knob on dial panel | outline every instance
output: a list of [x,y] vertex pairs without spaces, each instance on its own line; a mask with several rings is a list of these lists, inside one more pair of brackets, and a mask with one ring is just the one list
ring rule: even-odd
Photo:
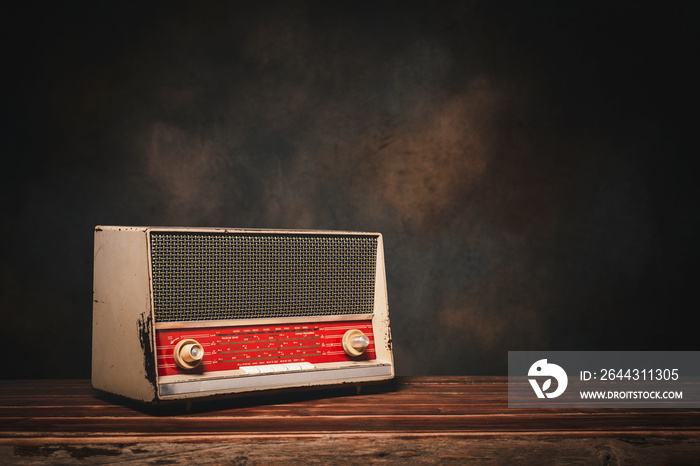
[[353,329],[348,331],[343,335],[342,344],[344,350],[348,356],[354,357],[362,355],[366,350],[369,344],[369,339],[360,329]]
[[175,364],[182,369],[193,369],[201,363],[204,353],[203,347],[195,340],[191,339],[183,339],[175,346],[174,353]]

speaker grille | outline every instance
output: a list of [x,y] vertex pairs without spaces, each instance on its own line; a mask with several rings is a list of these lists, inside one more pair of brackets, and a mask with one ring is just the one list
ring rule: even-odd
[[373,313],[377,236],[237,234],[223,234],[164,232],[150,232],[155,322],[161,322],[338,315],[357,314]]

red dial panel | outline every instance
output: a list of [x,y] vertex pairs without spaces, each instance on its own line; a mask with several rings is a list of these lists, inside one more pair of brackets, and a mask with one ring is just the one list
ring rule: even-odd
[[[167,329],[156,329],[156,336],[158,375],[163,376],[185,373],[175,365],[173,351],[178,342],[184,339],[194,339],[204,348],[204,356],[201,364],[195,371],[204,373],[239,369],[240,367],[273,364],[281,364],[307,362],[313,364],[320,363],[375,359],[376,355],[371,321],[362,321],[324,322],[320,323],[299,323],[284,325],[210,327]],[[359,328],[369,339],[369,345],[363,355],[354,358],[347,355],[342,346],[342,338],[346,331]]]

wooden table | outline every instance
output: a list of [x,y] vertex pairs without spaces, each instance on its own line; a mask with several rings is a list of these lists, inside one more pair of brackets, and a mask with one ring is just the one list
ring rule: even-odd
[[156,411],[121,403],[92,389],[88,380],[0,381],[0,464],[106,464],[117,463],[182,464],[268,464],[272,463],[355,464],[383,462],[405,464],[476,462],[494,464],[514,463],[559,464],[700,464],[700,410],[658,409],[573,410],[508,409],[505,377],[401,377],[387,384],[363,388],[359,395],[351,388],[195,403],[189,413],[180,405]]

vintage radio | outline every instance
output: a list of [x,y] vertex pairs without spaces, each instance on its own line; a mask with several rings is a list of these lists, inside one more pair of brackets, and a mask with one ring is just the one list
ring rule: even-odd
[[99,226],[95,228],[92,378],[94,388],[149,403],[254,393],[259,391],[382,381],[394,377],[382,239],[381,234],[356,232],[193,228]]

